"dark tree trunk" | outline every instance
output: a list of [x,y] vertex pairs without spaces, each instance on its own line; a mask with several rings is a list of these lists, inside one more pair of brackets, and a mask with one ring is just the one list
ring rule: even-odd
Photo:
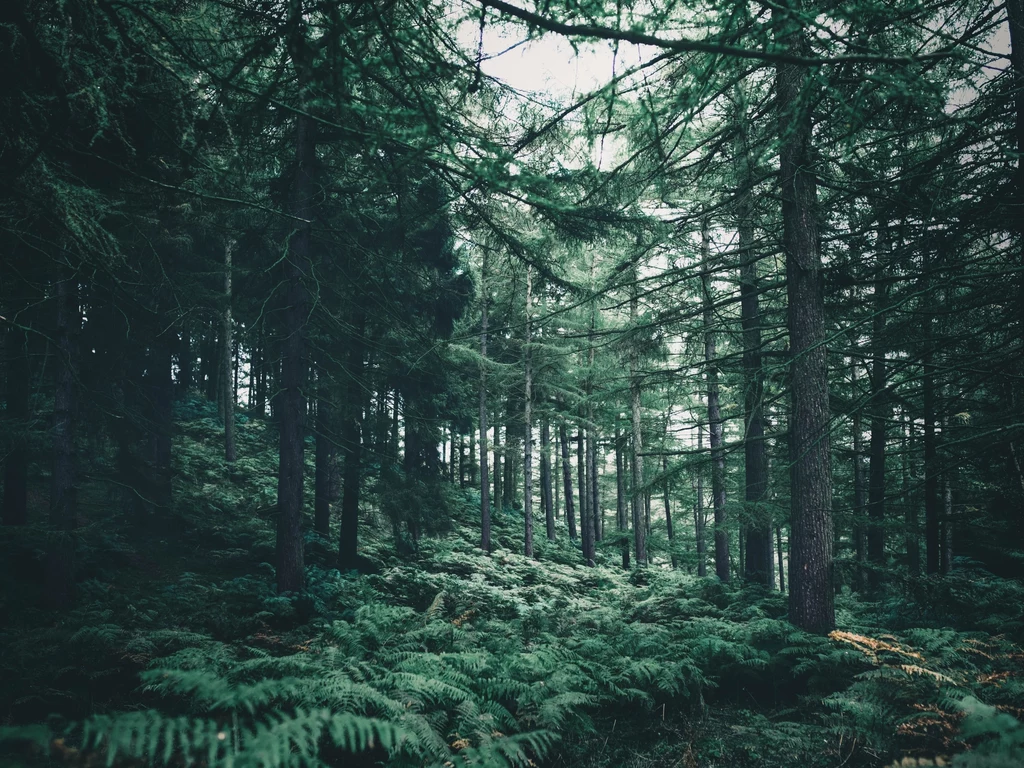
[[513,426],[509,423],[505,424],[505,449],[503,453],[504,462],[503,467],[502,494],[502,501],[505,508],[512,510],[515,506],[515,481],[516,443]]
[[333,469],[335,453],[331,398],[326,368],[321,363],[317,372],[317,389],[315,451],[314,508],[314,530],[325,537],[330,535],[330,527]]
[[296,169],[292,192],[292,212],[300,220],[292,235],[284,265],[286,304],[282,311],[281,378],[276,399],[275,415],[279,426],[279,451],[277,553],[277,589],[279,593],[300,591],[304,585],[304,560],[302,534],[304,423],[306,408],[304,387],[307,371],[305,329],[307,302],[304,274],[311,261],[311,223],[313,216],[315,145],[315,125],[311,117],[300,115],[296,118]]
[[347,372],[348,388],[344,411],[344,418],[339,435],[344,457],[344,463],[339,546],[339,566],[343,569],[356,569],[358,565],[357,553],[358,545],[358,525],[362,470],[362,448],[365,390],[363,385],[366,350],[366,316],[363,308],[356,306],[352,322],[353,336],[349,342]]
[[[867,490],[868,484],[863,459],[863,434],[860,410],[856,409],[852,416],[853,461],[854,518],[853,533],[856,559],[855,588],[862,592],[867,590],[869,580],[867,566]],[[854,398],[860,397],[857,390],[858,374],[856,362],[851,369]]]
[[77,291],[77,278],[65,273],[56,283],[57,317],[56,341],[58,353],[55,384],[53,449],[54,457],[50,506],[50,530],[47,543],[46,566],[46,593],[49,604],[58,609],[67,608],[72,602],[74,594],[74,535],[76,511],[76,489],[74,437],[74,423],[77,404],[75,381],[77,359],[75,343],[80,321]]
[[580,506],[580,527],[582,554],[585,563],[592,566],[594,562],[594,531],[592,513],[590,508],[591,496],[587,471],[586,436],[582,420],[578,427],[577,438],[577,469]]
[[665,477],[663,488],[667,535],[669,543],[671,564],[673,569],[678,568],[677,558],[674,548],[674,533],[670,497],[670,484],[668,478],[668,474],[667,455],[662,455],[662,470]]
[[[817,215],[816,181],[813,174],[812,127],[810,104],[801,91],[810,74],[806,68],[790,63],[777,63],[777,102],[780,142],[780,174],[784,246],[786,261],[789,336],[791,359],[791,415],[789,428],[791,457],[791,508],[789,621],[810,632],[825,633],[835,628],[832,550],[833,531],[829,442],[829,386],[827,372],[825,312]],[[772,18],[779,23],[778,42],[782,49],[799,56],[810,50],[799,16],[801,8],[800,0],[788,0],[772,10]]]
[[776,526],[775,531],[777,547],[778,559],[779,585],[780,592],[786,592],[785,570],[784,553],[781,529],[781,526]]
[[526,274],[526,296],[524,340],[524,506],[524,556],[534,557],[533,536],[533,471],[532,420],[532,401],[531,332],[532,274],[532,270],[527,265]]
[[494,503],[497,504],[499,512],[502,508],[502,485],[503,471],[500,440],[500,428],[496,418],[494,430],[493,462],[494,466]]
[[741,545],[746,551],[743,573],[747,582],[772,588],[773,558],[770,514],[763,508],[768,480],[763,407],[764,383],[761,355],[761,320],[758,289],[757,268],[758,261],[753,255],[754,243],[750,192],[748,188],[742,194],[738,212],[739,224],[738,229],[740,253],[739,281],[740,285],[744,383],[744,436],[746,525],[745,540]]
[[237,369],[233,363],[237,362],[236,356],[232,354],[234,349],[232,318],[232,259],[236,241],[231,240],[226,244],[224,258],[224,296],[225,304],[222,316],[221,335],[222,381],[224,403],[225,447],[225,459],[228,464],[235,462],[237,457],[235,439],[235,410],[237,386]]
[[598,440],[596,428],[593,424],[593,408],[591,405],[589,418],[591,425],[587,431],[586,449],[587,475],[589,493],[588,506],[592,527],[590,550],[590,559],[594,560],[596,556],[596,543],[601,541],[603,524],[599,493],[599,483],[597,455],[597,444]]
[[[936,425],[936,412],[934,374],[934,367],[932,363],[932,353],[929,349],[924,358],[922,383],[923,389],[924,423],[924,480],[925,510],[926,574],[939,573],[941,568],[940,555],[940,486],[941,474],[938,467]],[[927,319],[929,338],[931,324]]]
[[716,339],[712,307],[710,257],[709,222],[706,217],[702,223],[702,255],[703,267],[701,275],[705,342],[705,357],[707,389],[707,403],[712,475],[712,495],[714,514],[715,569],[717,577],[723,582],[730,582],[730,554],[725,487],[725,470],[723,437],[724,423],[721,417],[719,401],[718,368],[716,360]]
[[[632,519],[634,531],[635,556],[638,567],[646,566],[648,561],[646,535],[647,529],[644,518],[643,479],[643,470],[642,455],[643,447],[641,417],[641,387],[637,344],[631,344],[629,354],[629,374],[631,413],[631,427],[632,449],[630,455],[631,467]],[[638,278],[637,269],[634,264],[630,292],[630,316],[631,324],[635,325],[638,317]]]
[[[704,498],[704,490],[703,469],[698,466],[696,470],[696,478],[695,489],[696,497],[694,511],[696,549],[699,577],[706,577],[707,573]],[[703,452],[703,425],[698,421],[696,426],[698,441],[698,454]]]
[[622,537],[621,547],[622,567],[628,571],[630,567],[630,545],[626,534],[629,529],[628,520],[629,516],[627,504],[625,481],[625,469],[624,448],[625,438],[620,432],[617,425],[615,436],[616,480],[617,522],[617,529]]
[[[878,264],[879,271],[874,284],[874,311],[872,335],[872,367],[870,379],[872,396],[871,403],[871,424],[869,468],[868,531],[868,558],[872,566],[870,573],[870,590],[877,591],[881,585],[881,569],[885,563],[884,547],[886,427],[889,417],[887,401],[887,374],[884,353],[885,313],[887,302],[887,290],[882,271],[884,264]],[[880,233],[880,251],[885,237]]]
[[949,573],[952,569],[953,555],[954,508],[953,487],[950,475],[952,470],[947,469],[943,476],[943,513],[940,532],[940,545],[941,549],[940,564],[940,572],[944,575]]
[[7,332],[4,347],[6,366],[6,410],[5,429],[12,438],[5,462],[4,475],[3,525],[25,525],[28,519],[27,500],[29,453],[28,428],[30,400],[30,372],[27,334],[22,327],[13,324]]
[[542,422],[540,437],[541,444],[540,449],[540,469],[541,499],[545,517],[547,540],[555,541],[555,525],[554,508],[552,496],[552,482],[550,436],[550,425],[546,416]]
[[563,421],[559,426],[559,436],[561,448],[565,506],[568,527],[570,539],[577,539],[577,533],[574,509],[574,498],[572,488],[572,475],[569,454],[569,443],[566,426]]

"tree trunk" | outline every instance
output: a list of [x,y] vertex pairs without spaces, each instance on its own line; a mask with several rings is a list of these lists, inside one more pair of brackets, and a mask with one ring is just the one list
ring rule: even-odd
[[[925,509],[926,574],[939,573],[941,568],[940,555],[940,486],[941,474],[938,467],[936,425],[936,407],[935,400],[934,367],[932,363],[932,353],[930,347],[924,356],[922,381],[923,391],[924,421],[924,479]],[[931,345],[931,317],[926,319],[928,344]]]
[[[629,355],[629,379],[630,385],[632,448],[630,456],[631,462],[632,512],[634,532],[635,557],[639,568],[647,565],[646,525],[644,518],[643,475],[642,452],[643,448],[641,418],[641,388],[637,344],[631,344]],[[637,270],[634,266],[630,290],[630,322],[635,326],[638,315],[638,279]]]
[[887,289],[884,277],[883,250],[885,246],[885,234],[883,230],[879,235],[878,271],[874,284],[874,314],[872,327],[871,418],[868,515],[869,521],[867,534],[868,558],[872,566],[870,573],[870,588],[875,593],[881,586],[881,569],[885,563],[884,545],[886,432],[886,425],[890,415],[887,403],[887,373],[884,353],[885,315],[887,304]]
[[572,488],[572,475],[569,454],[569,444],[566,425],[563,420],[559,425],[559,440],[561,447],[565,509],[570,539],[575,540],[577,535],[574,507],[574,500]]
[[4,475],[3,525],[26,525],[28,518],[27,501],[29,453],[28,429],[30,409],[30,371],[27,335],[22,327],[12,324],[7,332],[4,348],[6,364],[6,416],[4,428],[13,438],[5,460]]
[[670,552],[671,566],[673,569],[678,568],[677,557],[673,547],[674,541],[674,531],[671,511],[670,494],[670,484],[668,478],[668,474],[667,455],[662,455],[662,470],[665,477],[663,488],[667,535],[669,543]]
[[315,147],[315,125],[311,117],[303,114],[296,117],[296,170],[292,192],[292,212],[299,220],[289,243],[288,256],[284,261],[285,305],[282,312],[281,353],[281,375],[274,413],[279,426],[278,510],[276,553],[277,557],[277,589],[279,593],[300,591],[304,585],[304,563],[302,525],[304,448],[303,430],[306,407],[304,387],[307,372],[305,330],[307,303],[304,274],[311,261],[311,227],[313,214]]
[[524,556],[533,558],[534,554],[533,539],[533,467],[532,434],[532,397],[531,330],[532,270],[527,265],[526,274],[526,296],[524,358],[524,478]]
[[[761,355],[761,319],[759,303],[757,271],[758,259],[753,256],[754,242],[752,216],[751,193],[748,187],[743,191],[738,208],[738,231],[740,254],[739,280],[740,286],[744,384],[744,435],[746,526],[745,549],[744,580],[772,589],[772,548],[770,514],[763,508],[768,480],[763,408],[764,382]],[[745,171],[746,185],[751,184],[749,172]],[[744,157],[748,151],[743,147]]]
[[[780,173],[784,247],[786,262],[791,373],[791,416],[789,425],[791,456],[791,505],[789,621],[810,632],[825,633],[835,628],[832,552],[831,469],[829,450],[829,386],[827,372],[825,313],[820,249],[816,208],[817,204],[810,105],[800,92],[810,75],[806,68],[790,63],[777,63],[777,103],[780,142]],[[810,50],[798,15],[801,11],[800,0],[786,0],[772,11],[773,20],[779,22],[778,42],[782,50],[802,56]]]
[[[855,582],[855,589],[862,592],[868,590],[867,549],[867,484],[863,458],[863,434],[861,413],[859,408],[853,412],[851,419],[853,454],[854,521],[852,533],[854,539],[856,563]],[[854,398],[858,397],[858,368],[855,362],[851,368],[851,380]]]
[[178,343],[178,367],[177,394],[178,398],[184,398],[193,384],[193,373],[194,361],[189,324],[187,322],[183,324]]
[[494,501],[497,505],[499,511],[501,511],[503,498],[502,489],[503,468],[501,457],[500,432],[499,419],[495,419],[493,451],[494,457],[493,463],[494,465]]
[[709,219],[705,217],[702,222],[702,270],[701,274],[707,391],[707,403],[712,475],[712,494],[714,513],[715,568],[717,577],[723,582],[730,582],[730,554],[725,487],[725,471],[723,437],[724,423],[721,417],[719,401],[718,369],[716,360],[716,340],[712,307],[710,257]]
[[74,420],[77,403],[75,381],[75,369],[77,362],[75,343],[80,321],[76,277],[65,273],[56,281],[57,319],[56,339],[58,355],[55,386],[53,447],[54,457],[50,506],[50,530],[47,543],[46,566],[46,595],[51,606],[58,609],[67,608],[72,603],[74,591],[74,536],[76,509],[76,490],[74,436]]
[[781,527],[776,525],[775,529],[778,557],[779,587],[781,593],[786,591],[785,572],[784,554]]
[[[170,505],[172,497],[172,466],[173,405],[174,395],[172,334],[170,330],[166,330],[155,338],[151,351],[150,390],[152,414],[152,431],[151,436],[153,484],[151,495],[153,503],[166,509]],[[167,323],[161,321],[161,327],[167,327]]]
[[224,258],[224,285],[225,305],[222,318],[221,333],[222,376],[224,392],[225,460],[229,463],[236,462],[235,427],[235,395],[237,386],[235,378],[232,374],[233,347],[232,322],[232,258],[236,243],[233,239],[226,244]]
[[[706,577],[707,573],[705,529],[704,490],[703,470],[699,465],[696,469],[696,486],[695,490],[696,496],[694,512],[696,547],[699,577]],[[703,453],[703,425],[699,420],[696,426],[698,441],[698,455]]]
[[329,389],[327,371],[321,361],[317,373],[317,393],[315,449],[314,512],[314,529],[323,536],[330,536],[330,527],[333,468],[335,453],[335,446],[331,408],[331,393]]
[[580,520],[582,553],[585,564],[593,565],[594,549],[593,533],[594,533],[592,514],[590,507],[591,496],[587,470],[586,439],[585,430],[581,419],[578,426],[577,437],[577,468],[580,505]]
[[616,473],[617,529],[622,537],[621,548],[622,566],[625,571],[630,569],[630,546],[626,534],[629,530],[625,483],[625,471],[624,446],[625,438],[616,425],[615,442]]
[[542,504],[545,517],[547,539],[552,542],[556,539],[554,509],[552,497],[552,479],[550,443],[550,428],[549,421],[546,416],[542,422],[540,439],[541,443],[540,450],[540,470],[541,496]]

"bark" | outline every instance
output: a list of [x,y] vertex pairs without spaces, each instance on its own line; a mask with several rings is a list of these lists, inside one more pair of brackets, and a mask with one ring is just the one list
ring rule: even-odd
[[232,322],[232,257],[236,244],[233,239],[225,246],[224,263],[224,285],[225,305],[222,317],[221,334],[222,375],[225,401],[224,412],[225,460],[229,463],[235,462],[237,458],[235,440],[235,401],[237,385],[237,368],[234,376],[232,375],[233,347]]
[[532,270],[527,266],[526,275],[526,301],[525,324],[524,363],[525,374],[524,379],[524,525],[524,556],[534,557],[533,536],[533,463],[532,440],[532,390],[531,329]]
[[[872,395],[871,406],[871,433],[870,437],[868,514],[869,520],[867,535],[868,558],[872,566],[870,573],[870,589],[876,592],[881,585],[881,569],[885,564],[884,541],[885,496],[886,426],[889,417],[887,399],[887,373],[884,352],[885,314],[887,303],[887,290],[882,270],[884,265],[879,264],[879,271],[874,284],[874,312],[872,332],[872,366],[870,379]],[[880,234],[880,239],[884,241],[884,236]]]
[[578,428],[577,437],[577,458],[578,484],[580,503],[580,520],[582,553],[585,564],[594,565],[594,532],[592,511],[590,507],[591,497],[587,468],[586,436],[584,427],[581,421]]
[[[862,422],[860,410],[856,409],[852,415],[853,469],[854,513],[853,534],[856,560],[855,587],[858,591],[868,590],[867,551],[867,477],[864,466],[863,457],[864,451]],[[855,363],[851,369],[851,373],[854,397],[858,397],[857,385],[858,379],[858,368]]]
[[499,512],[502,508],[502,482],[503,472],[500,439],[500,428],[496,419],[494,430],[494,442],[493,451],[494,457],[493,461],[494,467],[494,501],[498,506]]
[[315,125],[311,117],[300,115],[296,119],[296,169],[292,192],[292,212],[300,220],[292,235],[284,265],[285,305],[282,312],[281,345],[281,376],[276,400],[275,415],[279,428],[278,514],[276,551],[277,559],[277,589],[279,593],[300,591],[304,584],[304,560],[302,534],[303,475],[305,398],[304,387],[307,370],[305,330],[307,303],[304,274],[311,261],[311,221],[313,216],[312,201],[314,194],[313,168],[315,161]]
[[542,423],[540,437],[540,477],[542,505],[545,517],[546,533],[548,541],[554,541],[556,537],[555,532],[555,526],[554,507],[552,497],[552,480],[550,444],[550,427],[548,419],[545,417]]
[[[641,420],[641,386],[637,348],[634,343],[630,346],[629,359],[629,372],[631,411],[632,448],[630,456],[631,464],[632,511],[634,534],[635,556],[638,567],[647,566],[646,524],[644,519],[643,476],[642,451],[643,447]],[[638,313],[638,277],[636,267],[634,267],[630,291],[630,319],[632,324],[636,324]]]
[[28,519],[27,501],[29,454],[28,428],[30,399],[30,372],[27,334],[22,327],[12,324],[7,333],[4,346],[4,353],[6,365],[6,411],[5,428],[12,439],[5,461],[4,472],[3,525],[25,525]]
[[[694,512],[696,547],[699,577],[706,577],[707,573],[705,529],[704,488],[703,471],[699,466],[696,470],[696,498]],[[698,454],[703,452],[703,426],[699,421],[696,427],[698,440]]]
[[[938,467],[936,426],[936,405],[934,377],[934,366],[932,362],[932,353],[930,349],[924,356],[922,385],[923,389],[924,422],[923,426],[924,438],[924,469],[926,573],[931,574],[939,573],[941,568],[940,557],[940,486],[941,474]],[[931,319],[926,320],[928,331],[930,345]]]
[[569,444],[566,425],[563,421],[559,426],[559,440],[561,446],[565,509],[570,539],[577,539],[577,534],[574,507],[574,500],[572,488],[572,475],[569,454]]
[[746,554],[743,572],[747,582],[772,588],[772,548],[770,515],[763,509],[768,480],[763,408],[764,382],[761,354],[761,320],[758,291],[757,268],[758,261],[753,254],[753,236],[751,194],[748,188],[741,196],[738,212],[739,223],[738,230],[741,263],[739,269],[744,382],[744,417],[745,499],[747,514],[745,543]]
[[[825,342],[826,334],[821,258],[816,207],[817,203],[810,105],[802,90],[809,77],[808,69],[789,63],[777,64],[777,103],[780,141],[780,175],[791,360],[790,479],[791,487],[790,583],[789,620],[797,626],[814,633],[826,633],[835,627],[832,551],[833,530],[829,444],[829,391]],[[801,0],[790,0],[772,10],[772,19],[780,22],[778,40],[782,49],[797,54],[808,51],[807,36],[798,18]]]
[[178,346],[178,364],[177,397],[184,398],[193,384],[193,377],[194,357],[192,347],[190,327],[186,323],[181,330]]
[[58,351],[54,403],[54,433],[53,442],[54,458],[49,519],[50,527],[45,565],[47,601],[56,609],[66,609],[73,602],[74,588],[74,535],[76,510],[76,487],[74,437],[74,419],[77,403],[75,381],[75,370],[77,362],[75,343],[80,320],[77,292],[77,280],[73,275],[63,274],[56,283],[57,315],[56,343]]
[[705,218],[702,223],[702,258],[703,266],[701,274],[703,309],[703,322],[705,338],[704,351],[706,370],[708,419],[712,474],[712,494],[714,513],[715,568],[717,577],[723,582],[730,582],[730,558],[725,486],[725,472],[723,434],[724,423],[720,412],[718,374],[716,358],[716,339],[712,306],[710,264],[709,220]]
[[673,548],[674,537],[674,533],[670,499],[670,484],[667,475],[668,471],[667,456],[663,454],[662,459],[662,470],[665,477],[663,488],[667,535],[669,542],[671,562],[672,569],[678,568],[677,557]]
[[315,449],[314,510],[314,529],[322,535],[329,536],[330,530],[333,467],[335,452],[331,406],[331,395],[328,384],[328,375],[322,363],[317,371],[317,393]]
[[775,530],[778,558],[779,586],[780,592],[786,592],[785,569],[783,543],[782,539],[781,526],[776,526]]
[[[151,352],[150,390],[152,413],[152,431],[151,435],[153,486],[152,491],[152,502],[159,506],[166,508],[171,504],[172,482],[171,478],[174,385],[172,360],[173,354],[171,332],[167,329],[155,339]],[[162,322],[162,326],[168,325]]]
[[622,565],[623,569],[630,570],[630,545],[625,533],[629,530],[625,482],[625,471],[624,446],[625,438],[620,432],[617,425],[615,436],[616,480],[617,515],[617,529],[622,537],[621,549]]

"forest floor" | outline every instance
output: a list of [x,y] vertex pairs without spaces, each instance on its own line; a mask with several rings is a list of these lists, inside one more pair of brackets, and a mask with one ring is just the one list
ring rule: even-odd
[[342,574],[333,568],[335,543],[310,534],[306,542],[308,592],[279,598],[273,588],[275,456],[264,422],[240,420],[240,459],[230,471],[221,458],[217,417],[198,405],[179,410],[174,509],[130,512],[100,475],[82,481],[78,600],[73,610],[58,616],[40,607],[43,528],[3,531],[0,547],[0,763],[217,765],[274,768],[280,765],[500,765],[681,768],[712,766],[884,766],[895,764],[1024,765],[1024,586],[965,563],[946,578],[887,579],[886,594],[869,603],[846,591],[837,597],[839,630],[826,638],[801,633],[785,621],[786,596],[658,568],[622,572],[614,547],[602,551],[598,568],[583,568],[573,543],[539,541],[536,561],[517,554],[522,518],[513,512],[495,515],[496,552],[488,558],[476,548],[476,492],[450,488],[437,501],[455,521],[445,533],[421,539],[418,552],[396,556],[388,523],[370,514],[362,527],[362,552],[374,565],[373,574]]

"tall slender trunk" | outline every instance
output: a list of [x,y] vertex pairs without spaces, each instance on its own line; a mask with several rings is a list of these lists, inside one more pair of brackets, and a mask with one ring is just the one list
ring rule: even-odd
[[[165,330],[155,338],[151,351],[149,379],[152,427],[151,437],[153,482],[151,500],[155,504],[165,508],[170,505],[172,493],[172,448],[174,391],[173,368],[173,344],[171,330]],[[169,324],[161,318],[161,327],[166,329]]]
[[[863,459],[864,457],[862,419],[859,407],[852,415],[853,473],[854,507],[854,519],[853,532],[856,562],[855,587],[858,591],[868,590],[867,547],[867,479]],[[855,362],[851,368],[851,381],[854,393],[854,398],[858,398],[858,368]]]
[[534,557],[533,536],[533,501],[532,392],[531,328],[532,270],[527,265],[526,276],[525,339],[524,344],[524,366],[525,372],[524,381],[524,496],[524,556]]
[[550,442],[550,424],[546,415],[542,421],[540,437],[540,470],[541,498],[545,519],[547,540],[555,541],[555,525],[554,508],[552,498],[552,480]]
[[577,463],[578,485],[580,505],[580,529],[582,552],[584,562],[589,565],[593,564],[594,551],[592,510],[590,508],[590,490],[587,470],[586,435],[582,419],[581,418],[577,433]]
[[931,346],[931,317],[925,319],[927,343],[929,347],[924,356],[922,382],[924,415],[923,424],[924,440],[924,476],[925,516],[926,574],[940,573],[940,485],[941,475],[938,466],[936,426],[936,400]]
[[225,460],[229,463],[234,463],[237,459],[235,437],[235,395],[237,387],[237,377],[232,375],[233,347],[232,312],[232,256],[237,243],[231,239],[224,249],[224,310],[222,314],[221,337],[222,374],[224,393],[224,420]]
[[746,527],[745,546],[746,551],[744,577],[747,582],[772,588],[773,557],[770,514],[763,508],[768,485],[767,460],[763,413],[764,379],[761,355],[761,319],[759,302],[757,269],[758,259],[753,255],[754,241],[749,170],[746,173],[745,188],[738,206],[738,231],[740,254],[739,278],[740,286],[744,384],[744,435]]
[[191,340],[191,334],[189,325],[186,321],[182,327],[177,347],[178,373],[176,393],[179,398],[184,398],[193,384],[194,357]]
[[502,453],[500,442],[500,420],[495,418],[494,435],[493,458],[494,470],[494,503],[497,505],[499,512],[502,508],[503,497],[502,480],[503,476]]
[[559,440],[561,448],[565,509],[570,539],[577,539],[577,534],[574,507],[574,500],[572,486],[572,476],[569,452],[569,443],[566,424],[563,420],[559,425]]
[[[647,566],[646,524],[644,519],[643,476],[642,454],[643,448],[641,417],[641,388],[637,344],[631,344],[629,355],[629,372],[631,411],[632,448],[630,456],[631,466],[632,512],[634,534],[635,556],[638,567]],[[637,269],[634,265],[630,290],[630,323],[636,325],[638,314],[638,278]]]
[[727,523],[723,434],[724,423],[720,413],[718,371],[716,359],[716,339],[712,306],[711,285],[709,221],[706,216],[702,222],[702,265],[701,277],[705,342],[704,346],[707,388],[707,403],[712,475],[712,494],[714,513],[715,568],[717,577],[724,582],[730,581],[730,553]]
[[781,526],[776,526],[775,530],[778,558],[779,586],[780,592],[786,592],[785,572],[784,553]]
[[[29,455],[28,425],[30,410],[30,372],[27,334],[21,326],[12,324],[7,332],[4,348],[6,367],[6,416],[4,428],[13,439],[6,455],[4,472],[3,525],[25,525],[28,519],[27,499]],[[19,317],[14,322],[24,322]]]
[[292,211],[299,221],[290,240],[287,257],[284,261],[285,305],[281,313],[281,368],[279,388],[275,400],[275,416],[279,428],[278,512],[276,552],[277,558],[277,589],[279,593],[300,591],[304,585],[304,559],[302,533],[305,398],[304,387],[307,371],[305,329],[307,302],[304,274],[310,263],[314,188],[315,140],[315,124],[309,115],[301,114],[296,119],[296,169],[292,192]]
[[353,334],[348,352],[348,392],[344,409],[344,419],[339,430],[344,459],[339,550],[339,564],[342,569],[354,569],[358,567],[358,525],[362,470],[362,451],[364,396],[363,377],[366,346],[366,315],[362,307],[358,306],[354,309]]
[[905,543],[908,571],[911,576],[918,576],[920,572],[920,553],[918,537],[918,517],[916,504],[917,500],[913,490],[915,483],[913,477],[911,456],[913,448],[913,439],[912,434],[913,424],[909,416],[904,414],[900,417],[901,429],[901,456],[902,482],[901,501],[904,507]]
[[887,373],[884,347],[887,299],[887,287],[884,274],[884,249],[886,245],[886,234],[883,228],[880,232],[874,286],[874,315],[872,325],[872,365],[870,379],[872,397],[871,402],[871,424],[869,468],[868,532],[868,558],[872,565],[870,575],[872,592],[881,586],[881,569],[885,562],[884,544],[885,540],[884,526],[886,481],[885,473],[886,451],[886,427],[889,416],[887,388]]
[[625,482],[625,469],[624,448],[625,436],[621,434],[620,429],[616,425],[615,440],[616,481],[617,519],[617,529],[622,537],[621,548],[622,567],[627,571],[630,567],[630,546],[626,534],[629,529]]
[[[699,465],[696,469],[695,507],[694,511],[696,548],[699,577],[706,577],[707,573],[705,529],[704,488],[703,470]],[[703,454],[703,425],[699,420],[696,426],[697,432],[698,455]]]
[[667,455],[662,455],[662,471],[665,476],[663,487],[667,535],[669,543],[671,563],[673,569],[678,568],[677,558],[674,548],[674,533],[670,497],[670,484],[668,478],[668,474]]
[[76,337],[80,324],[76,277],[66,272],[56,281],[57,319],[56,339],[58,355],[55,386],[53,447],[54,457],[50,506],[50,531],[47,543],[46,566],[46,593],[48,601],[53,607],[60,609],[68,607],[72,602],[74,594],[74,541],[75,517],[77,512],[74,437],[74,419],[77,402],[75,383],[76,349]]
[[[791,361],[791,415],[789,428],[791,453],[791,505],[789,621],[810,632],[825,633],[835,628],[832,550],[833,539],[831,469],[829,446],[829,387],[827,371],[825,312],[816,204],[815,158],[812,149],[812,123],[809,99],[801,92],[810,79],[809,70],[796,64],[779,62],[776,66],[778,124],[780,140],[780,176],[788,303],[788,321]],[[807,54],[809,47],[799,14],[802,0],[785,0],[771,11],[773,20],[778,22],[777,42],[782,50],[798,55]]]
[[317,388],[315,448],[314,511],[314,529],[322,535],[329,536],[330,528],[333,466],[335,453],[335,438],[333,431],[332,407],[326,368],[321,361],[317,371]]

